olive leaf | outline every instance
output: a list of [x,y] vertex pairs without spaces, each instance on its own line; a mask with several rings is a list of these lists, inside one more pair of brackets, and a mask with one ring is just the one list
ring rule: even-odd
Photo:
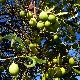
[[11,40],[11,48],[13,44],[14,43],[17,36],[15,32],[14,34],[9,34],[3,37],[5,39]]
[[60,56],[60,52],[58,56],[57,55],[57,60],[59,66],[62,62],[62,60]]
[[22,39],[20,37],[16,37],[16,41],[20,44],[20,48],[25,49],[25,45],[23,43]]
[[11,44],[11,48],[13,44],[13,42],[14,44],[17,36],[15,32],[12,37]]
[[75,4],[72,6],[76,6],[80,7],[80,4]]
[[80,71],[76,69],[75,70],[72,66],[72,70],[73,69],[75,73],[80,74]]
[[10,39],[11,41],[13,34],[12,35],[11,33],[3,37],[5,39]]
[[29,65],[25,62],[26,63],[23,63],[27,68],[34,67],[37,63],[42,64],[42,63],[46,63],[46,60],[39,59],[35,56],[29,57],[31,56],[25,56],[21,55],[23,56],[17,56],[19,57],[28,58],[32,60],[33,62],[33,63]]
[[68,14],[68,12],[61,12],[57,14],[56,13],[56,17],[58,15],[59,16]]
[[45,74],[43,72],[42,76],[42,80],[46,80]]
[[19,36],[18,38],[15,32],[14,34],[9,34],[3,37],[5,39],[11,40],[11,48],[13,44],[13,43],[18,42],[19,42],[20,46],[21,49],[25,49],[25,45],[24,45],[22,40]]
[[28,58],[32,60],[34,62],[32,64],[28,65],[26,64],[28,63],[23,63],[27,68],[34,67],[36,64],[36,62],[34,58],[32,57],[26,56],[26,58]]
[[46,60],[39,59],[35,56],[32,57],[36,60],[36,63],[43,64],[41,63],[46,63]]
[[50,11],[52,11],[55,7],[54,5],[53,7],[46,11],[46,13],[50,13]]
[[37,64],[35,63],[43,64],[41,63],[46,63],[46,60],[39,59],[35,56],[31,56],[33,57],[25,56],[28,58],[32,60],[34,62],[30,65],[27,65],[25,62],[24,64],[27,68],[32,67],[33,67]]

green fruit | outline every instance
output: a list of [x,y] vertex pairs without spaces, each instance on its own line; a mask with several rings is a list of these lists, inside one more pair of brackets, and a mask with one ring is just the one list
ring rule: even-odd
[[18,64],[16,64],[13,62],[9,67],[9,73],[10,71],[11,75],[16,76],[18,74],[19,70]]
[[30,42],[29,47],[32,48],[36,47],[36,44],[31,43]]
[[57,20],[54,25],[53,23],[53,25],[56,30],[59,26],[59,22]]
[[0,42],[1,42],[3,38],[2,37],[0,34]]
[[32,13],[31,12],[30,10],[27,14],[27,18],[29,19],[33,17]]
[[61,67],[60,69],[61,69],[63,75],[64,75],[66,71],[65,72],[65,68]]
[[23,17],[25,17],[25,11],[21,10],[20,12],[20,16]]
[[57,20],[54,25],[53,23],[49,28],[48,30],[52,32],[56,32],[58,27],[59,27],[59,22]]
[[57,59],[53,59],[53,63],[57,63]]
[[71,57],[69,60],[69,64],[74,65],[75,63],[74,58]]
[[49,68],[48,71],[48,75],[51,79],[53,77],[55,72],[54,73],[54,68]]
[[30,25],[32,26],[36,26],[37,21],[36,20],[35,18],[31,18],[29,22]]
[[54,35],[54,40],[58,39],[58,35],[56,35],[58,34]]
[[40,29],[43,29],[44,27],[44,22],[40,21],[37,23],[37,27]]
[[0,0],[0,4],[1,2],[2,4],[6,2],[6,0]]
[[56,19],[55,15],[51,14],[50,14],[48,18],[50,21],[54,23],[56,20]]
[[51,23],[48,21],[46,21],[45,24],[46,27],[50,26]]
[[47,20],[48,18],[48,16],[46,12],[42,11],[39,16],[40,19],[43,20]]
[[54,69],[54,76],[57,77],[61,77],[62,76],[62,72],[60,68],[61,67],[57,67],[55,68]]

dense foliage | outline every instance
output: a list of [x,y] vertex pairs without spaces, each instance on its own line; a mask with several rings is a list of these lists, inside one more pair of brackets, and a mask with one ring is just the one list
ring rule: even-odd
[[[80,44],[79,40],[76,39],[76,33],[79,34],[80,32],[80,22],[79,24],[80,17],[79,13],[80,9],[80,5],[78,0],[13,0],[9,1],[5,0],[0,0],[1,7],[0,12],[0,55],[1,61],[0,71],[1,79],[3,78],[3,80],[13,80],[11,79],[18,80],[16,79],[23,80],[35,80],[38,73],[42,74],[41,75],[41,80],[77,80],[75,77],[75,76],[80,75],[80,70],[79,66],[80,62],[79,61],[78,54],[80,53],[79,49]],[[68,54],[70,50],[74,50],[78,52],[77,53],[74,58],[69,54]],[[6,71],[4,75],[3,77],[3,75],[4,71]]]

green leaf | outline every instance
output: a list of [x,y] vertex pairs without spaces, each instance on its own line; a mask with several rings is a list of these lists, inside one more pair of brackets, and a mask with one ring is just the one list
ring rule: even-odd
[[5,39],[12,39],[13,34],[9,34],[3,37]]
[[31,57],[27,56],[26,57],[26,58],[30,58],[33,62],[31,65],[27,65],[27,63],[23,63],[27,68],[34,67],[36,63],[35,59]]
[[46,13],[50,13],[50,11],[52,11],[55,7],[54,5],[53,7],[46,11]]
[[12,46],[15,41],[17,36],[15,32],[12,36],[11,43],[11,48]]
[[34,62],[32,64],[28,65],[26,64],[28,63],[22,63],[28,68],[33,67],[37,64],[35,63],[43,64],[41,63],[46,63],[46,60],[39,59],[35,56],[29,57],[31,56],[20,56],[18,57],[28,58],[32,60]]
[[19,42],[21,48],[24,49],[25,49],[25,45],[24,45],[22,40],[19,36],[18,38],[17,36],[16,41]]
[[35,59],[36,63],[43,64],[41,63],[46,63],[46,60],[38,59],[35,55],[33,58]]
[[12,46],[15,41],[13,38],[11,41],[11,48]]
[[78,74],[80,74],[80,71],[76,69],[73,68],[74,72]]
[[45,74],[43,72],[42,76],[42,80],[46,80]]
[[52,80],[62,80],[59,78],[55,78]]
[[56,15],[60,16],[68,14],[68,12],[61,12],[57,14]]
[[76,6],[80,7],[80,4],[75,4],[72,6]]

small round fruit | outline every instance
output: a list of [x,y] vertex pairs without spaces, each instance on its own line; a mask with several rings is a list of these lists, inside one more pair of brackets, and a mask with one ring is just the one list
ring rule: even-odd
[[58,27],[59,27],[59,22],[57,20],[54,25],[53,23],[49,28],[49,31],[54,32],[56,32]]
[[56,20],[56,19],[55,15],[51,14],[50,14],[48,18],[50,21],[54,23]]
[[60,69],[61,69],[63,75],[64,75],[66,71],[65,72],[65,68],[61,67]]
[[31,18],[29,22],[30,25],[32,26],[36,26],[37,21],[36,20],[35,18]]
[[56,35],[58,34],[54,35],[54,40],[58,39],[58,35]]
[[30,42],[29,47],[32,48],[36,47],[36,44],[31,43]]
[[50,21],[46,21],[45,24],[46,27],[50,26],[51,22],[50,24]]
[[57,59],[53,59],[53,63],[57,63]]
[[69,64],[74,65],[75,61],[74,62],[74,58],[71,57],[69,60]]
[[47,20],[48,18],[48,16],[46,12],[42,11],[39,16],[40,19],[43,20]]
[[25,17],[25,11],[21,10],[20,12],[20,16],[23,17]]
[[0,4],[1,2],[2,4],[6,2],[6,0],[0,0]]
[[40,21],[37,23],[37,27],[40,29],[43,29],[44,27],[44,22]]
[[1,42],[3,38],[2,37],[0,34],[0,42]]
[[27,14],[27,18],[29,19],[33,17],[32,13],[31,12],[30,10]]
[[62,72],[60,68],[61,67],[58,67],[54,68],[55,72],[54,76],[57,77],[61,77],[62,76]]
[[13,62],[9,67],[9,73],[10,71],[11,75],[16,76],[18,74],[19,70],[18,64],[16,64]]
[[49,77],[53,77],[55,73],[54,70],[54,68],[49,68],[48,71],[48,75]]

